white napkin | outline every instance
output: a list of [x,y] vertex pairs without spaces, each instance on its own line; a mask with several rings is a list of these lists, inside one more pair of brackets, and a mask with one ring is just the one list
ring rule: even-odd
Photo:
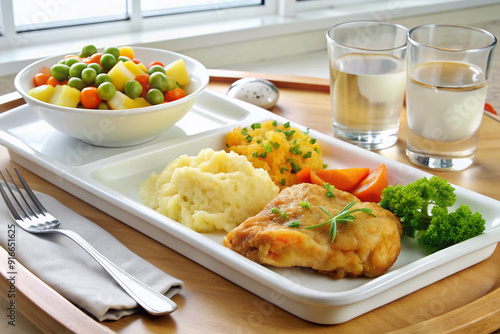
[[[137,304],[92,257],[77,244],[68,237],[58,234],[50,234],[36,235],[23,231],[13,220],[2,198],[0,198],[0,245],[5,248],[9,239],[15,246],[15,259],[59,293],[85,311],[101,321],[106,320],[116,320],[141,310]],[[157,291],[171,297],[183,289],[183,282],[167,274],[132,252],[110,234],[92,222],[69,209],[55,199],[39,192],[35,192],[45,208],[61,222],[61,227],[78,233],[100,252],[122,269]],[[12,233],[14,225],[16,232]]]

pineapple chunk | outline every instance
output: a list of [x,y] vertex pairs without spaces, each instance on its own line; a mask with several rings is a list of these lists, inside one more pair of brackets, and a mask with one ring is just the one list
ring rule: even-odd
[[53,94],[55,89],[53,86],[49,85],[43,85],[33,88],[28,91],[28,95],[32,96],[34,98],[44,102],[49,102]]
[[80,100],[80,92],[78,89],[71,87],[67,85],[57,85],[54,89],[54,93],[50,99],[49,103],[61,106],[76,108]]
[[188,73],[183,59],[181,58],[165,66],[165,71],[167,76],[172,77],[179,83],[179,85],[183,86],[187,85],[190,81],[189,75]]
[[118,48],[120,52],[120,56],[124,56],[132,60],[133,59],[135,58],[135,54],[133,48],[129,46],[123,46]]
[[143,74],[148,71],[144,71],[136,64],[132,61],[127,61],[123,63],[128,70],[136,76]]
[[136,65],[145,73],[147,73],[147,67],[141,62]]
[[127,104],[128,103],[127,100],[131,100],[129,97],[120,91],[117,90],[113,98],[107,101],[108,105],[110,108],[115,110],[122,109],[128,109]]
[[151,105],[146,99],[142,97],[139,97],[135,99],[130,99],[125,101],[126,106],[129,108],[137,108],[151,106]]
[[120,109],[129,109],[150,106],[151,104],[147,100],[141,97],[134,99],[129,98],[128,96],[121,92],[117,91],[112,99],[107,101],[109,107],[115,110]]
[[108,72],[108,74],[113,84],[118,91],[123,91],[125,85],[127,81],[135,79],[136,75],[135,75],[128,69],[123,61],[118,61],[114,67]]

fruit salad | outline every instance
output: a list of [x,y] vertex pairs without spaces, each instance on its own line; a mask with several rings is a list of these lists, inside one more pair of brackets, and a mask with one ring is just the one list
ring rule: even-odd
[[57,63],[48,68],[43,66],[33,79],[34,87],[28,91],[29,95],[39,100],[56,105],[68,107],[77,107],[91,109],[130,109],[171,102],[187,96],[184,87],[191,81],[183,59],[178,59],[166,65],[159,60],[146,65],[141,60],[136,58],[133,48],[128,46],[116,47],[106,47],[100,53],[94,45],[88,45],[83,47],[79,55],[66,55]]

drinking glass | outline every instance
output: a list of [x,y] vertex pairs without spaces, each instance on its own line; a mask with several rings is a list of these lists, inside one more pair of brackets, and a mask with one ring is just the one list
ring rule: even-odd
[[330,90],[332,102],[332,111],[334,136],[364,148],[374,150],[390,147],[397,142],[400,119],[404,99],[406,82],[406,38],[408,29],[400,25],[385,22],[371,21],[353,21],[339,24],[331,27],[327,32],[327,40],[330,70]]
[[488,80],[494,49],[497,41],[494,35],[484,30],[466,26],[429,24],[410,29],[408,36],[408,74],[406,99],[408,130],[406,153],[411,162],[424,167],[441,170],[462,170],[470,166],[475,160],[479,136],[479,132],[487,93]]

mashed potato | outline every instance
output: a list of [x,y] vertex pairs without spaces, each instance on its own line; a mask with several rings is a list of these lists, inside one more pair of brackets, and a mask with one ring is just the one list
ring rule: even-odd
[[228,134],[226,138],[227,147],[226,151],[232,151],[245,156],[257,168],[261,168],[267,171],[273,180],[281,189],[298,183],[296,173],[308,165],[312,170],[319,170],[325,168],[320,152],[320,147],[316,140],[310,137],[308,132],[303,132],[294,127],[290,127],[289,123],[279,125],[274,121],[265,121],[267,122],[253,124],[249,127],[245,128],[238,127]]
[[254,168],[246,158],[235,153],[227,153],[223,151],[215,151],[211,149],[203,149],[197,157],[184,155],[169,163],[163,171],[159,174],[154,173],[140,184],[140,191],[143,202],[148,206],[176,221],[198,232],[211,232],[219,230],[229,231],[249,217],[258,213],[278,194],[279,188],[274,184],[266,171]]

